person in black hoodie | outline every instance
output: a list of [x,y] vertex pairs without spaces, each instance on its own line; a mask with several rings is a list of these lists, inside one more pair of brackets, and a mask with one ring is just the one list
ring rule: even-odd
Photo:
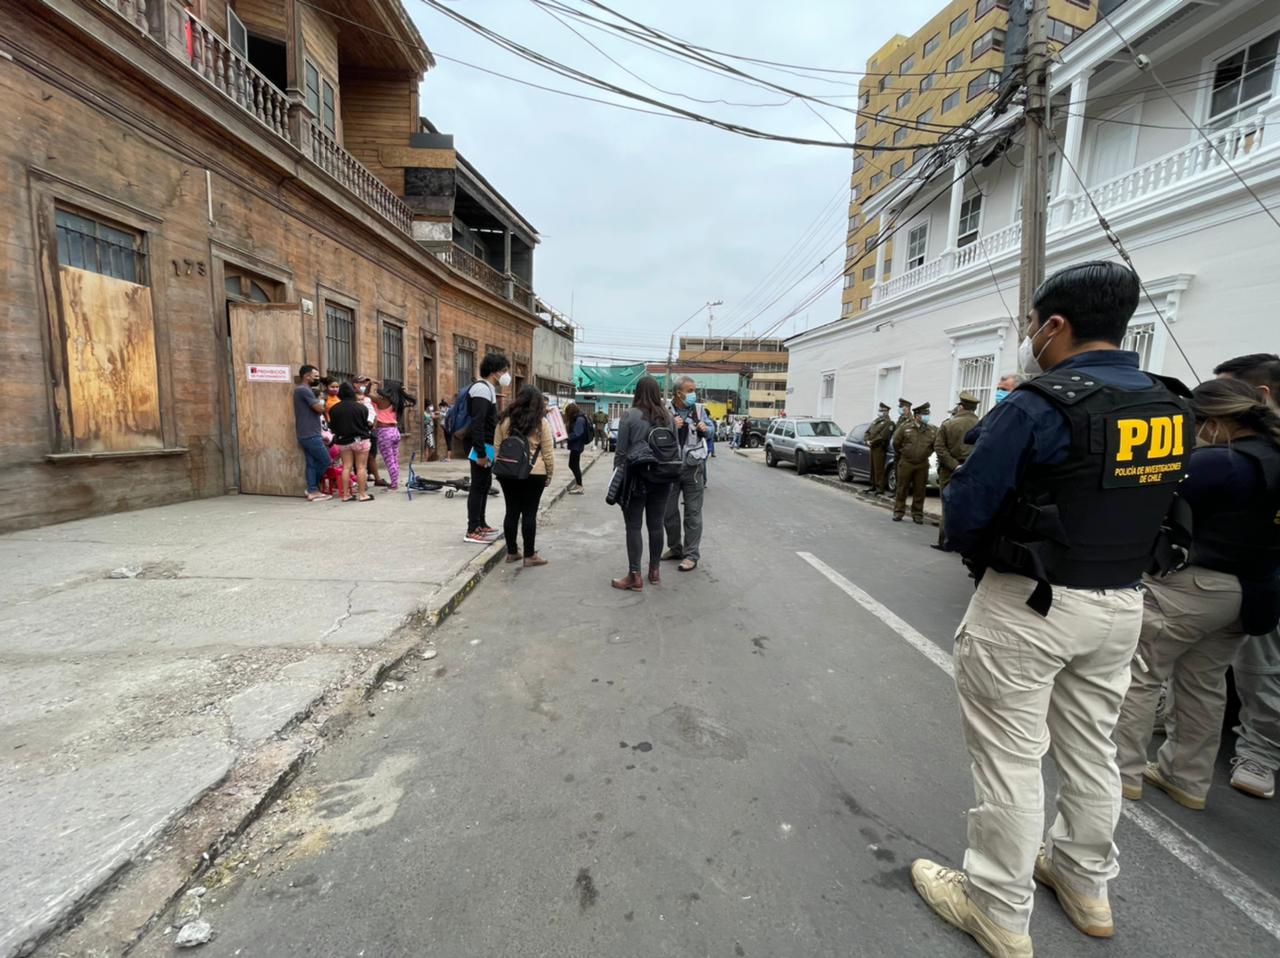
[[[342,462],[341,497],[345,503],[354,500],[362,502],[370,501],[374,498],[367,493],[367,465],[372,435],[366,406],[358,400],[356,391],[350,382],[342,382],[339,388],[339,401],[329,410],[329,426],[334,435],[334,444],[338,446]],[[352,494],[350,486],[353,477],[357,478],[358,496]]]
[[568,494],[582,495],[584,491],[580,461],[582,453],[586,445],[589,422],[587,417],[576,403],[570,403],[564,410],[564,421],[568,430],[567,447],[569,454],[569,467],[574,479],[574,485],[569,488]]
[[[1260,635],[1274,629],[1280,616],[1280,524],[1280,415],[1259,397],[1252,385],[1235,379],[1214,379],[1201,384],[1192,393],[1202,443],[1192,452],[1177,496],[1191,508],[1189,564],[1163,577],[1146,576],[1142,631],[1131,671],[1131,683],[1114,733],[1125,798],[1141,799],[1144,783],[1156,787],[1187,808],[1203,810],[1212,781],[1226,703],[1226,671],[1248,635]],[[1172,704],[1167,737],[1154,762],[1146,761],[1160,685],[1170,680]]]
[[479,379],[467,390],[469,421],[466,444],[470,447],[470,465],[471,483],[468,496],[468,511],[467,530],[463,541],[475,544],[486,544],[494,541],[502,535],[501,531],[487,525],[485,512],[492,481],[492,456],[498,418],[497,387],[507,388],[511,384],[510,363],[506,356],[499,353],[489,353],[482,360]]

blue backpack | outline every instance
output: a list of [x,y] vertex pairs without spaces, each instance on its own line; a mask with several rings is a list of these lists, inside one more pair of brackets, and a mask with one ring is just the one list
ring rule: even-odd
[[469,409],[469,391],[474,382],[467,384],[466,389],[460,390],[454,402],[445,415],[443,422],[444,431],[453,436],[457,436],[469,429],[471,422],[471,415]]

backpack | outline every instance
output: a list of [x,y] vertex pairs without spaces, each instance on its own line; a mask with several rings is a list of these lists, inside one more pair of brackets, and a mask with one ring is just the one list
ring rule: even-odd
[[595,433],[593,424],[590,418],[583,415],[581,417],[586,423],[583,438],[583,442],[587,444],[591,443],[595,437]]
[[501,443],[495,453],[492,475],[497,478],[527,479],[530,475],[534,464],[540,452],[540,444],[531,454],[526,437],[515,435],[508,435]]
[[459,436],[470,427],[471,419],[469,408],[469,391],[474,382],[467,385],[465,389],[460,390],[454,402],[446,412],[442,422],[443,430],[451,436]]
[[667,425],[651,427],[647,436],[647,446],[642,448],[641,471],[641,475],[646,481],[656,484],[665,484],[680,480],[683,470],[683,465],[680,444],[675,430]]

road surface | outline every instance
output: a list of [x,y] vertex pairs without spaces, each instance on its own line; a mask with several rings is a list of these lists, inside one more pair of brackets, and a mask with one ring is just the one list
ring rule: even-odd
[[[687,575],[664,563],[664,584],[638,595],[610,590],[607,579],[625,570],[620,513],[603,503],[604,468],[589,474],[587,496],[566,499],[539,531],[545,569],[499,567],[434,638],[439,652],[328,747],[211,877],[203,909],[217,936],[200,954],[212,956],[759,956],[943,956],[980,954],[975,944],[930,914],[910,887],[907,868],[918,855],[958,864],[972,791],[953,686],[944,667],[972,585],[956,559],[929,549],[937,530],[889,521],[889,513],[794,475],[723,454],[711,463],[702,566]],[[1280,804],[1254,801],[1227,788],[1222,769],[1208,811],[1196,815],[1153,793],[1121,822],[1122,875],[1111,887],[1119,933],[1109,945],[1087,941],[1067,923],[1050,892],[1038,891],[1032,930],[1040,954],[1264,956],[1280,953]],[[137,953],[168,954],[172,935],[157,930]]]

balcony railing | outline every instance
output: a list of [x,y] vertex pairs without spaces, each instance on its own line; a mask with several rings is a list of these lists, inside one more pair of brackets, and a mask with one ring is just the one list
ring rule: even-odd
[[[1157,158],[1135,169],[1103,182],[1090,190],[1099,209],[1104,212],[1164,191],[1203,174],[1225,168],[1223,157],[1233,165],[1240,163],[1262,147],[1264,138],[1264,118],[1260,115],[1210,134],[1213,146],[1201,139],[1190,145]],[[1093,216],[1087,196],[1081,195],[1064,200],[1051,226],[1063,226]]]
[[452,245],[446,249],[438,252],[437,256],[448,265],[457,271],[467,276],[497,295],[505,298],[506,289],[503,274],[476,256],[456,245]]
[[[188,66],[244,111],[281,138],[289,139],[288,120],[288,101],[287,96],[204,23],[184,9],[181,13],[182,35],[185,39]],[[143,6],[144,0],[133,0],[132,7]]]
[[[1101,212],[1106,213],[1134,204],[1150,203],[1161,195],[1175,189],[1185,189],[1197,179],[1226,168],[1223,158],[1234,167],[1246,163],[1264,146],[1265,118],[1258,114],[1245,121],[1212,133],[1213,146],[1201,139],[1190,145],[1156,158],[1120,175],[1090,187],[1089,192]],[[987,268],[992,261],[1018,251],[1021,243],[1021,223],[1017,222],[939,257],[873,288],[873,303],[878,304],[937,282],[954,274],[977,268]],[[1049,211],[1048,230],[1050,234],[1079,223],[1097,219],[1087,196],[1081,193],[1054,199]]]
[[316,165],[399,228],[402,232],[411,233],[413,213],[405,202],[358,160],[343,148],[316,122],[310,121],[308,125],[311,158]]

